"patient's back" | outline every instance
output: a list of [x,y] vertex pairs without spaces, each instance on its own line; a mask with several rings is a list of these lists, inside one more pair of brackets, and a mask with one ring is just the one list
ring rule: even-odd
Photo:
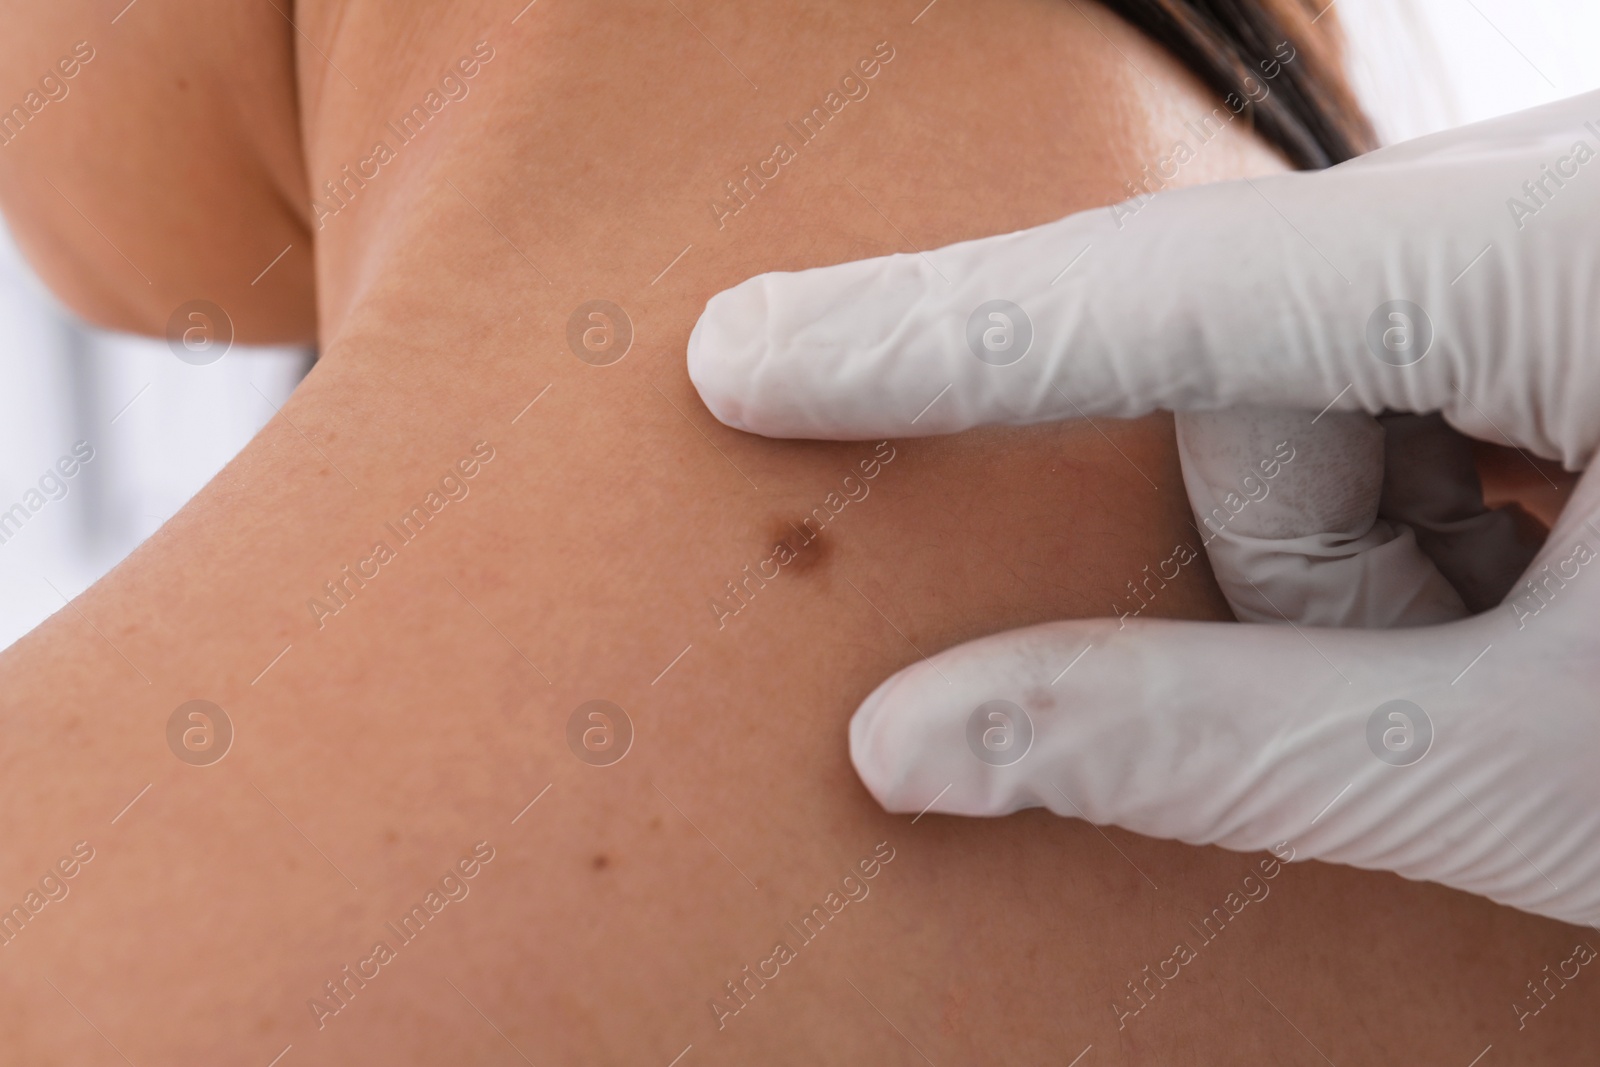
[[[706,297],[752,273],[934,246],[1109,203],[1216,105],[1154,47],[1090,4],[709,3],[342,5],[307,0],[294,9],[307,182],[274,225],[303,226],[314,242],[323,359],[289,405],[238,461],[128,563],[0,659],[6,738],[0,800],[12,842],[0,859],[0,894],[19,899],[80,840],[94,853],[6,942],[0,983],[5,1062],[154,1062],[331,1063],[1472,1063],[1572,1063],[1597,1035],[1586,981],[1527,989],[1572,958],[1582,932],[1397,877],[1165,843],[1034,813],[987,821],[882,814],[851,773],[845,739],[849,713],[880,679],[919,657],[1006,626],[1118,612],[1226,618],[1189,521],[1167,419],[834,445],[760,440],[717,426],[686,381],[683,344]],[[1203,144],[1178,180],[1200,181],[1281,167],[1239,127]],[[174,710],[197,698],[224,708],[235,736],[224,760],[207,748]],[[308,309],[277,319],[265,299],[240,313],[264,335]],[[311,277],[285,257],[286,287]]]

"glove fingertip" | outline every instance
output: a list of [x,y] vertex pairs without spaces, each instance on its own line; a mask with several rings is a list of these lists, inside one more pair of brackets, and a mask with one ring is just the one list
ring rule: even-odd
[[765,350],[764,331],[765,300],[759,276],[712,296],[692,330],[687,346],[687,371],[703,403],[719,421],[736,429],[750,430],[748,404],[756,395],[756,369]]

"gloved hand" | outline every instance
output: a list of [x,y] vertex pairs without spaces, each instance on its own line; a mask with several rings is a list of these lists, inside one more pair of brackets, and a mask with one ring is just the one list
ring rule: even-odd
[[1600,481],[1587,475],[1533,563],[1506,517],[1484,510],[1459,432],[1585,468],[1600,434],[1600,93],[1384,149],[1326,172],[1277,176],[1170,192],[1009,235],[805,272],[761,275],[712,298],[689,343],[689,373],[713,414],[730,425],[770,436],[846,439],[950,433],[976,425],[1179,411],[1185,482],[1218,577],[1241,619],[1294,622],[1251,626],[1124,619],[1059,622],[996,635],[942,652],[891,677],[854,714],[851,755],[868,789],[890,811],[999,815],[1031,805],[1160,837],[1251,850],[1286,844],[1295,855],[1400,872],[1571,922],[1600,922]]

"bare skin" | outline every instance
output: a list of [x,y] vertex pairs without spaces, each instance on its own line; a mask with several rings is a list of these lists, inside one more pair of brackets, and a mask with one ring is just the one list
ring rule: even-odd
[[[1091,1064],[1413,1062],[1567,1063],[1593,1043],[1598,979],[1574,978],[1519,1030],[1512,1006],[1592,935],[1433,886],[1313,863],[1262,871],[1264,857],[1193,848],[1031,813],[988,822],[884,815],[847,763],[848,714],[884,675],[924,654],[997,629],[1130,606],[1126,585],[1194,543],[1166,419],[851,445],[764,441],[720,428],[698,403],[683,371],[684,341],[706,296],[753,273],[934,246],[1105,204],[1215,103],[1156,48],[1097,9],[1035,0],[903,10],[890,4],[572,4],[377,4],[230,5],[209,24],[191,1],[144,0],[121,15],[74,3],[9,11],[4,70],[43,70],[80,38],[98,54],[0,155],[7,216],[56,290],[93,320],[159,333],[182,301],[213,299],[250,340],[320,339],[319,366],[246,452],[129,561],[0,658],[0,809],[7,821],[0,899],[17,901],[81,840],[94,854],[0,951],[0,1063],[252,1062],[313,1063],[662,1063],[851,1063],[1063,1062]],[[852,101],[735,215],[710,206],[751,165],[882,41],[893,53]],[[478,41],[494,51],[450,100],[333,213],[321,185],[357,165]],[[224,760],[194,767],[168,748],[173,709],[197,697],[224,707],[237,734]],[[621,762],[593,767],[566,740],[573,710],[597,697],[625,708],[636,735]],[[567,343],[573,309],[600,298],[625,308],[636,335],[625,359],[595,367]],[[1200,558],[1151,596],[1150,614],[1217,619],[1227,612]],[[1282,167],[1233,126],[1181,172],[1193,182]],[[728,593],[832,493],[856,495],[769,580]],[[1208,942],[1192,929],[1251,875],[1270,891]],[[410,943],[389,930],[460,862],[442,906]],[[1131,994],[1183,939],[1200,948],[1171,981]],[[844,901],[812,941],[790,928],[833,891]],[[427,525],[408,541],[389,528],[421,503]]]

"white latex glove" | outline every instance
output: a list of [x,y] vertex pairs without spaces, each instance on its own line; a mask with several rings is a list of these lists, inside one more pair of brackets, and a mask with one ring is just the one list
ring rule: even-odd
[[1443,883],[1536,913],[1587,924],[1600,920],[1600,535],[1600,479],[1586,477],[1531,568],[1504,518],[1484,512],[1461,442],[1434,417],[1376,415],[1437,412],[1457,431],[1587,467],[1600,433],[1600,93],[1381,150],[1336,168],[1176,191],[1000,237],[805,272],[761,275],[711,299],[689,342],[689,372],[707,405],[724,423],[771,436],[847,439],[950,433],[976,425],[1180,411],[1180,432],[1186,483],[1218,577],[1242,619],[1286,619],[1298,625],[1251,626],[1124,619],[1060,622],[992,636],[942,653],[892,676],[861,705],[850,726],[851,757],[869,790],[889,810],[998,815],[1031,805],[1160,837],[1253,851],[1287,842],[1297,858],[1321,858]]

